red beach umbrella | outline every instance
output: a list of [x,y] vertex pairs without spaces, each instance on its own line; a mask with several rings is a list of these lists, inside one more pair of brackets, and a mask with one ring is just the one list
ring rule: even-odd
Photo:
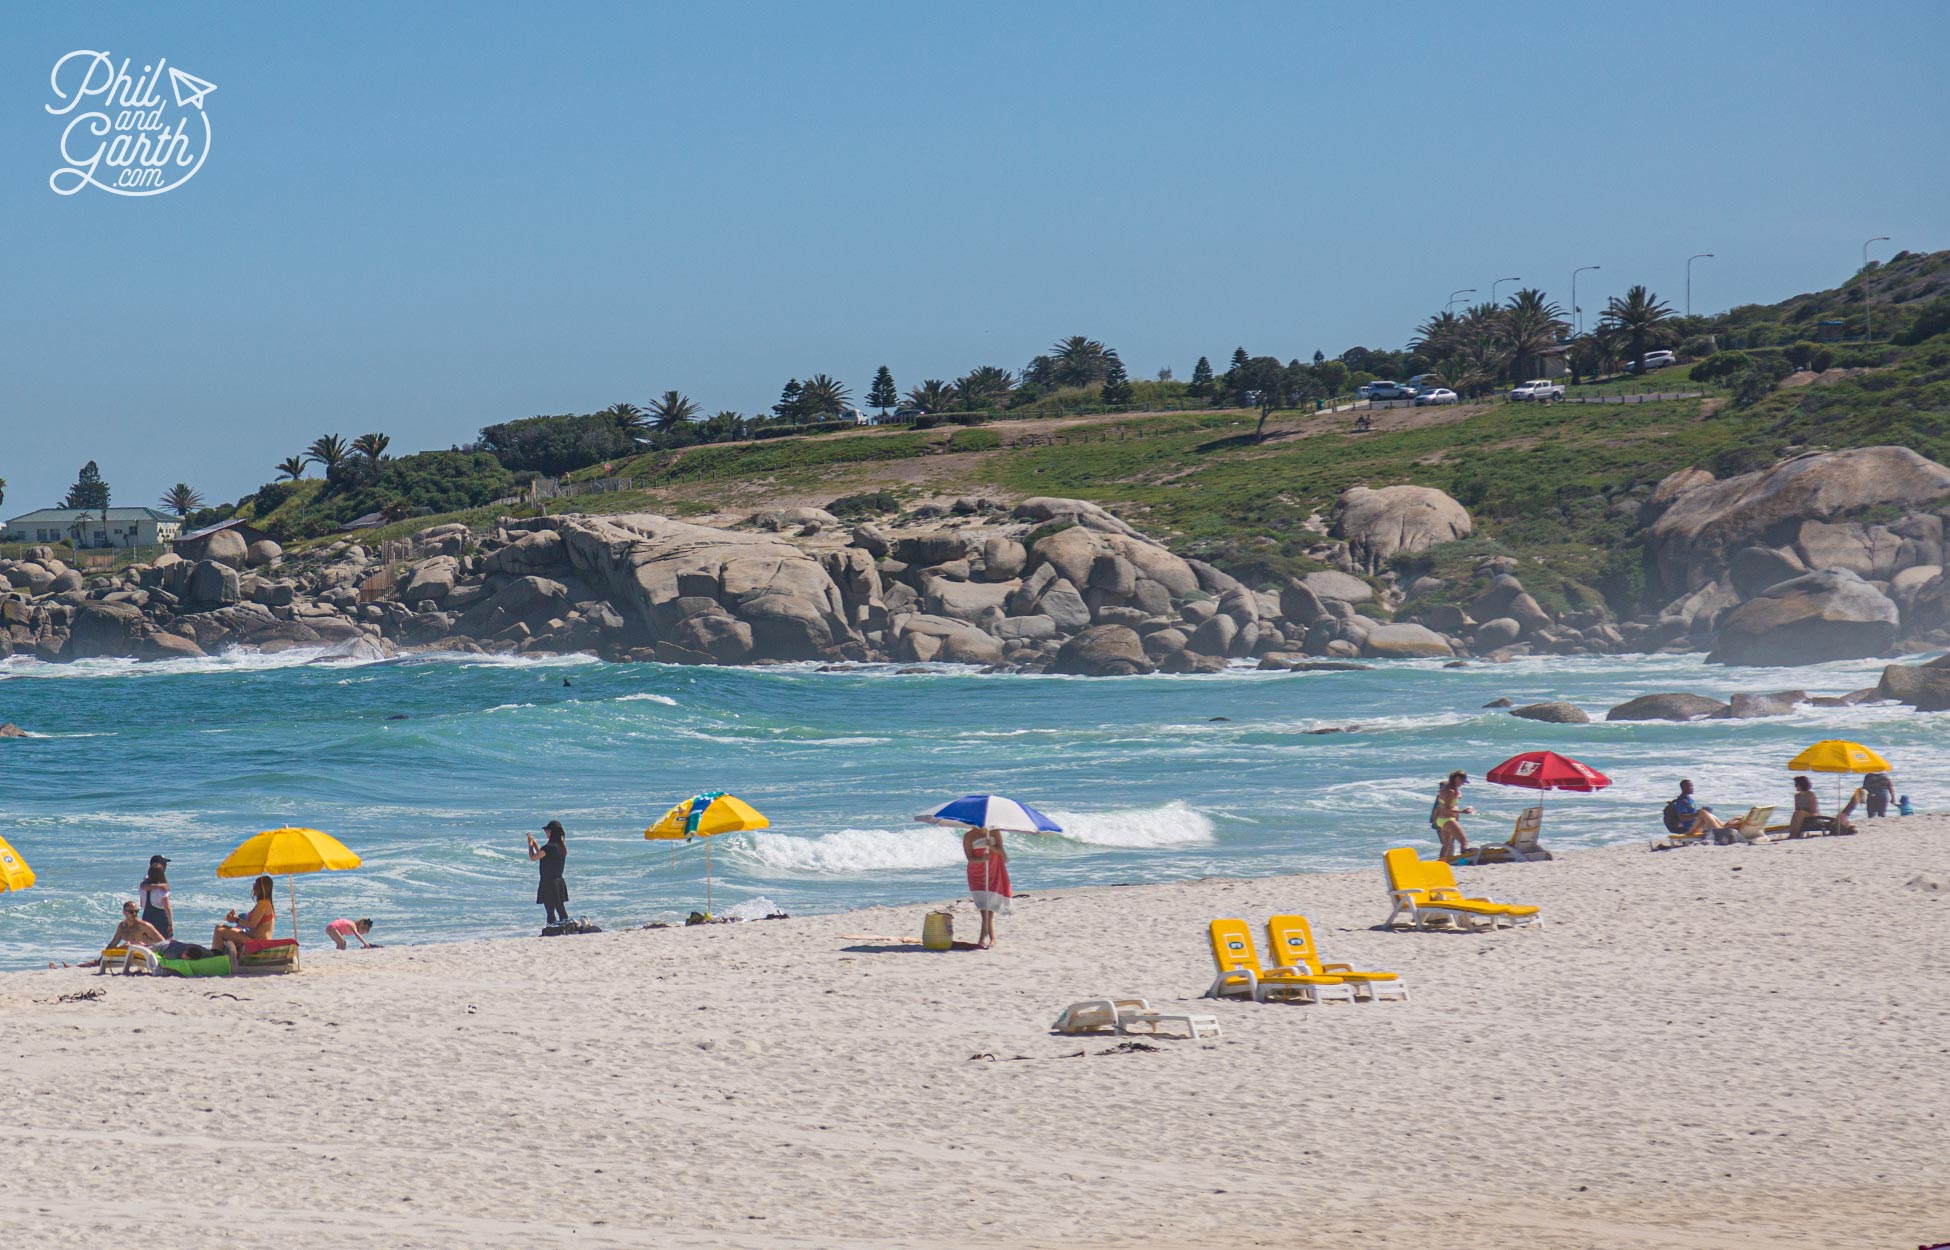
[[1497,784],[1541,790],[1568,790],[1589,793],[1610,785],[1609,778],[1579,761],[1547,750],[1528,752],[1514,756],[1493,768],[1487,775],[1487,780]]

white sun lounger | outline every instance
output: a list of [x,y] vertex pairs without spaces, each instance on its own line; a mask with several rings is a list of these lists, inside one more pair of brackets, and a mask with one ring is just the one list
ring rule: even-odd
[[1127,1035],[1140,1029],[1149,1034],[1158,1035],[1162,1026],[1173,1025],[1185,1028],[1189,1037],[1220,1036],[1220,1028],[1215,1016],[1154,1011],[1144,998],[1083,1000],[1066,1007],[1052,1027],[1052,1031],[1069,1035],[1096,1033],[1108,1029],[1120,1035]]

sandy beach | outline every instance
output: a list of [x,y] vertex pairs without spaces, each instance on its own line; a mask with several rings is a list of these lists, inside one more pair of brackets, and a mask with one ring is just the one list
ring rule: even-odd
[[[347,952],[312,946],[299,976],[182,981],[37,971],[0,977],[6,1111],[0,1113],[0,1244],[50,1237],[75,1247],[625,1247],[1494,1246],[1512,1248],[1905,1247],[1950,1239],[1950,897],[1904,887],[1919,874],[1950,882],[1950,817],[1876,821],[1862,837],[1649,854],[1642,845],[1567,855],[1552,863],[1462,870],[1464,888],[1543,905],[1546,928],[1472,935],[1379,931],[1387,905],[1377,871],[1042,892],[1028,879],[995,951],[939,954],[846,939],[845,934],[919,935],[924,907],[720,926]],[[1296,909],[1309,914],[1326,957],[1404,973],[1412,1002],[1311,1007],[1198,1002],[1212,975],[1205,921]],[[1053,1037],[1047,1027],[1069,1001],[1114,992],[1218,1014],[1224,1037],[1114,1054],[1115,1040]],[[60,1003],[58,995],[99,988],[101,1001]]]

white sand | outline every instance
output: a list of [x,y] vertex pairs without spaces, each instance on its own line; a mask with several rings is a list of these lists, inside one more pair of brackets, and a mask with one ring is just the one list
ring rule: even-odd
[[[1950,880],[1950,818],[1879,821],[1859,838],[1655,854],[1629,847],[1463,873],[1464,886],[1544,905],[1548,928],[1477,936],[1378,932],[1386,905],[1377,872],[1056,892],[1019,900],[993,953],[849,952],[841,933],[919,934],[921,908],[743,925],[345,953],[314,949],[299,976],[181,982],[42,971],[0,978],[0,1246],[169,1247],[1236,1247],[1906,1247],[1950,1238],[1950,898],[1903,888],[1918,873]],[[1414,1001],[1346,1007],[1196,1003],[1212,974],[1202,925],[1216,914],[1261,920],[1277,908],[1309,913],[1326,956],[1405,973]],[[1225,1038],[1130,1055],[1045,1031],[1070,1000],[1129,991],[1218,1013]],[[99,986],[104,1002],[55,1005],[57,994]]]

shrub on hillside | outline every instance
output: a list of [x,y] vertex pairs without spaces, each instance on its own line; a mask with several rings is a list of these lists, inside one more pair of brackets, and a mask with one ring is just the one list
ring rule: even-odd
[[1914,346],[1940,334],[1950,332],[1950,296],[1938,298],[1922,308],[1905,332],[1895,339],[1896,343],[1906,346]]
[[967,428],[957,430],[949,440],[947,446],[950,452],[977,452],[999,449],[1003,443],[1001,437],[996,431],[988,429]]
[[480,433],[480,450],[489,453],[507,470],[530,470],[552,477],[636,453],[636,440],[611,416],[603,414],[571,415],[567,414],[530,418],[483,427]]
[[296,489],[295,483],[287,481],[279,481],[260,486],[251,498],[254,515],[261,517],[267,516],[289,499]]
[[414,454],[383,462],[376,482],[369,488],[327,497],[321,513],[342,524],[363,515],[402,505],[412,514],[451,512],[481,507],[509,494],[514,489],[514,477],[495,456],[487,452],[433,451]]
[[1741,351],[1722,351],[1692,366],[1689,376],[1694,381],[1704,383],[1716,383],[1741,373],[1753,365],[1753,358]]
[[1829,367],[1834,355],[1832,349],[1806,340],[1801,340],[1790,345],[1783,354],[1786,359],[1795,369],[1821,372]]
[[888,491],[879,490],[843,496],[832,501],[826,506],[826,511],[839,518],[846,519],[867,516],[876,516],[898,511],[900,505],[898,499]]

